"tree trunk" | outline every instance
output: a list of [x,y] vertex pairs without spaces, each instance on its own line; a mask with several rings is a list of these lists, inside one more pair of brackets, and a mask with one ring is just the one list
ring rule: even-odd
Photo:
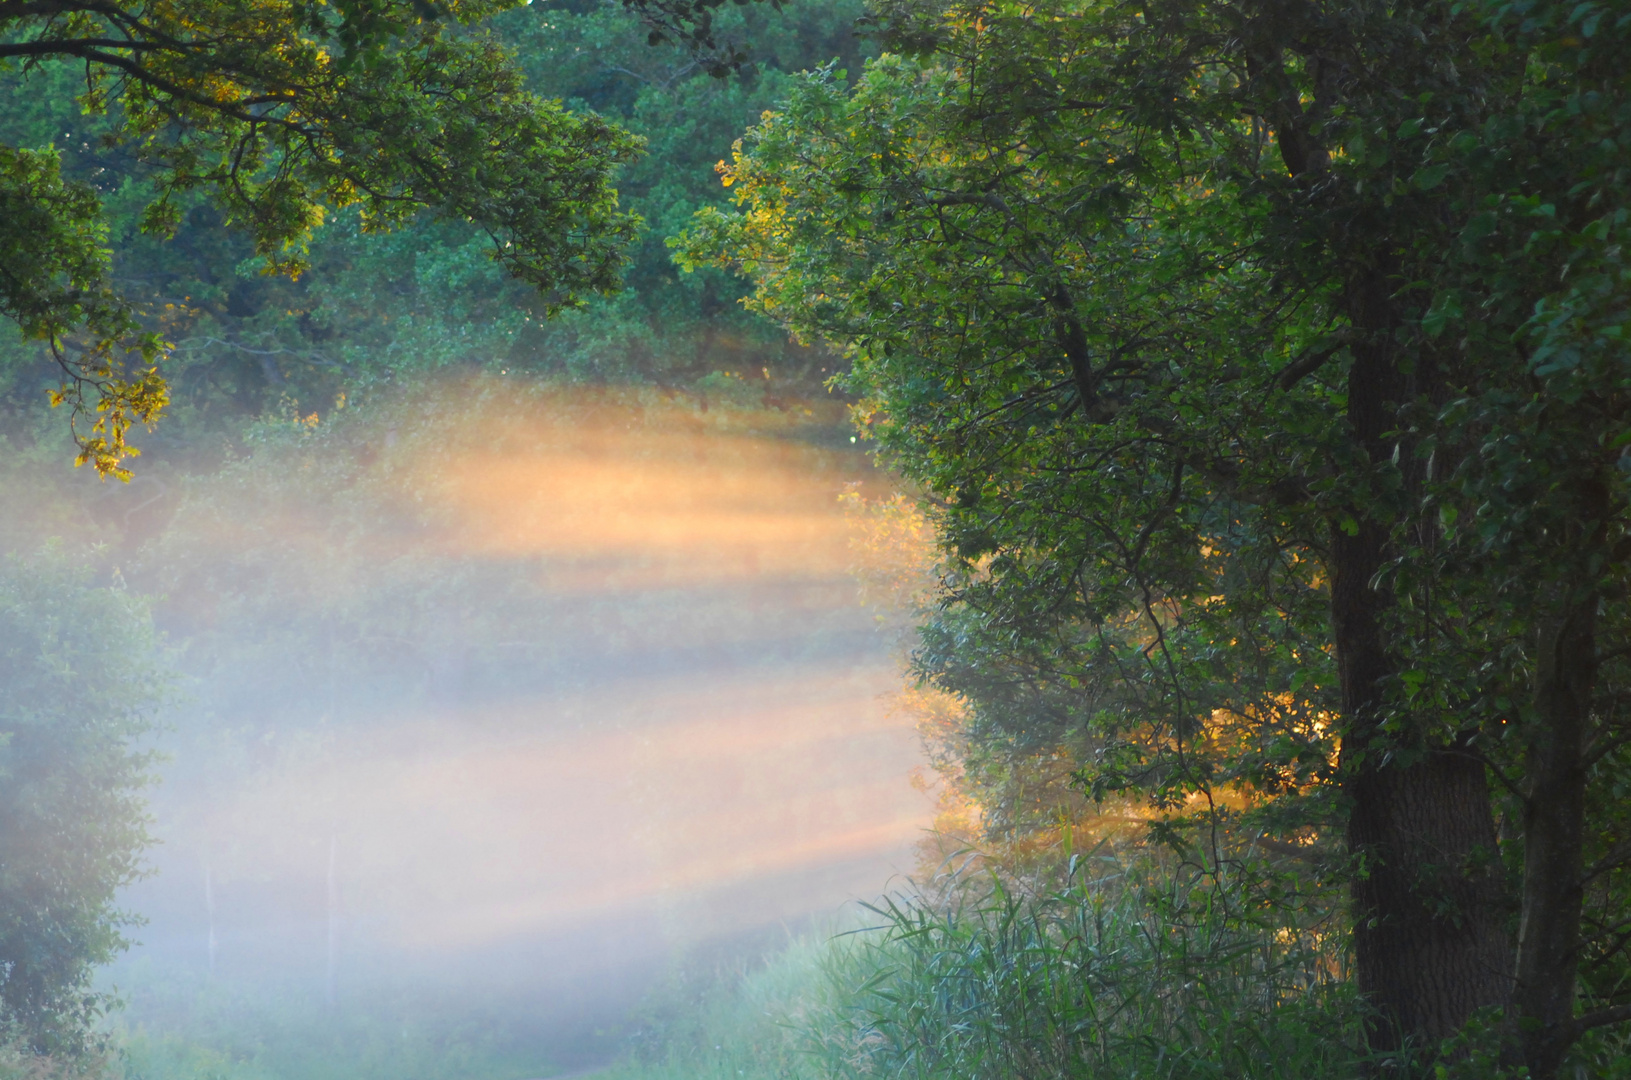
[[1356,917],[1355,950],[1359,988],[1378,1011],[1371,1028],[1374,1049],[1392,1050],[1409,1043],[1429,1049],[1459,1031],[1476,1010],[1504,1005],[1509,987],[1509,957],[1502,920],[1496,842],[1483,765],[1452,750],[1437,750],[1409,766],[1362,767],[1347,789],[1355,802],[1349,825],[1349,845],[1363,862],[1352,891]]
[[1412,1045],[1428,1048],[1460,1029],[1477,1009],[1505,1005],[1509,984],[1509,955],[1503,925],[1494,821],[1483,763],[1449,746],[1410,752],[1407,738],[1388,740],[1375,723],[1382,679],[1394,671],[1378,622],[1387,598],[1369,585],[1381,561],[1381,529],[1372,523],[1353,538],[1341,533],[1333,546],[1333,610],[1347,729],[1342,752],[1349,769],[1345,787],[1352,804],[1347,839],[1357,867],[1352,889],[1357,983],[1376,1013],[1370,1027],[1371,1048],[1384,1052]]
[[1523,897],[1514,998],[1519,1052],[1535,1080],[1553,1078],[1577,1035],[1574,1012],[1583,894],[1584,800],[1587,768],[1585,758],[1596,669],[1596,595],[1594,591],[1571,599],[1541,633],[1536,668],[1535,699],[1538,727],[1528,749],[1527,771],[1530,781],[1525,807]]
[[[1333,632],[1339,668],[1345,728],[1341,751],[1350,810],[1347,840],[1356,867],[1352,887],[1357,984],[1376,1012],[1370,1027],[1371,1047],[1384,1053],[1412,1046],[1428,1049],[1460,1029],[1477,1009],[1504,1006],[1509,1000],[1511,955],[1504,927],[1496,832],[1484,765],[1457,746],[1434,745],[1416,733],[1380,729],[1384,680],[1399,673],[1397,659],[1386,646],[1384,617],[1393,600],[1373,584],[1388,555],[1389,527],[1361,506],[1351,520],[1333,525],[1331,551]],[[1361,334],[1349,373],[1347,409],[1351,435],[1373,465],[1414,460],[1411,453],[1395,454],[1397,403],[1423,390],[1424,371],[1407,380],[1393,363],[1392,346],[1395,315],[1389,274],[1380,268],[1351,280],[1346,298],[1350,318]]]

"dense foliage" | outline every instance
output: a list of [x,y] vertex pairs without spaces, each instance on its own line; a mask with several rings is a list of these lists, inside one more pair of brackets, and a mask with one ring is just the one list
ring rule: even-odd
[[[143,164],[153,187],[138,218],[143,232],[171,234],[197,191],[246,234],[269,271],[297,274],[309,264],[303,252],[313,231],[332,210],[356,206],[364,230],[389,230],[426,207],[452,220],[474,222],[492,239],[492,255],[512,275],[544,291],[548,310],[578,302],[580,294],[611,291],[634,220],[618,206],[611,173],[637,148],[635,140],[592,115],[575,114],[528,91],[505,49],[473,28],[509,4],[416,5],[405,1],[350,5],[208,2],[182,5],[46,3],[4,12],[0,60],[19,65],[36,94],[53,80],[28,80],[46,60],[80,68],[79,106],[109,116],[104,134]],[[7,269],[0,309],[29,337],[44,342],[69,379],[55,398],[94,418],[81,440],[81,458],[105,472],[118,469],[129,424],[155,420],[166,403],[164,380],[153,365],[164,345],[107,274],[100,203],[90,185],[62,179],[53,147],[4,152]]]
[[973,748],[998,758],[1067,757],[1091,796],[1141,792],[1158,833],[1219,866],[1268,844],[1348,877],[1358,986],[1377,1008],[1371,1036],[1378,1050],[1449,1038],[1480,1010],[1510,1010],[1509,1059],[1549,1076],[1582,1032],[1625,1018],[1622,783],[1624,486],[1627,177],[1631,106],[1623,63],[1631,17],[1594,5],[1175,4],[980,3],[884,8],[895,45],[850,91],[831,72],[809,77],[722,168],[745,211],[705,213],[680,247],[687,263],[735,265],[757,280],[754,304],[804,335],[847,347],[862,420],[891,460],[923,486],[947,548],[941,604],[925,629],[918,670],[970,704]]

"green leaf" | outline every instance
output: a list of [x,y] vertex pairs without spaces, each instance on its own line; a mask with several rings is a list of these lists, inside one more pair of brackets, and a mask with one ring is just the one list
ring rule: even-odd
[[1427,166],[1417,170],[1411,179],[1411,183],[1419,190],[1432,190],[1441,184],[1450,171],[1450,165],[1441,163]]

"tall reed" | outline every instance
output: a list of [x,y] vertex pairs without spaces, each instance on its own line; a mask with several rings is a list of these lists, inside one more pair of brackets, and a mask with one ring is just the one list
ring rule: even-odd
[[993,876],[983,888],[959,887],[934,898],[917,894],[876,905],[883,926],[864,942],[863,980],[851,987],[847,1007],[805,1034],[824,1076],[897,1080],[1060,1080],[1064,1078],[1235,1078],[1300,1080],[1355,1075],[1361,1054],[1361,1010],[1342,974],[1342,958],[1323,919],[1260,888],[1267,878],[1249,882],[1217,874],[1155,875],[1142,882],[1073,873],[1062,887],[1034,894]]

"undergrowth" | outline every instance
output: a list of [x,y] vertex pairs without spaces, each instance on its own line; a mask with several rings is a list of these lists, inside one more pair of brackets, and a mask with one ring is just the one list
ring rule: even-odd
[[1089,867],[1084,861],[1053,888],[1033,891],[996,875],[890,899],[870,908],[869,929],[800,941],[757,970],[690,986],[690,1010],[671,1005],[638,1031],[635,1051],[618,1072],[655,1080],[1051,1080],[1058,1078],[1300,1080],[1357,1076],[1362,1068],[1362,1013],[1326,926],[1274,891],[1272,879],[1208,874],[1136,874],[1118,865]]

